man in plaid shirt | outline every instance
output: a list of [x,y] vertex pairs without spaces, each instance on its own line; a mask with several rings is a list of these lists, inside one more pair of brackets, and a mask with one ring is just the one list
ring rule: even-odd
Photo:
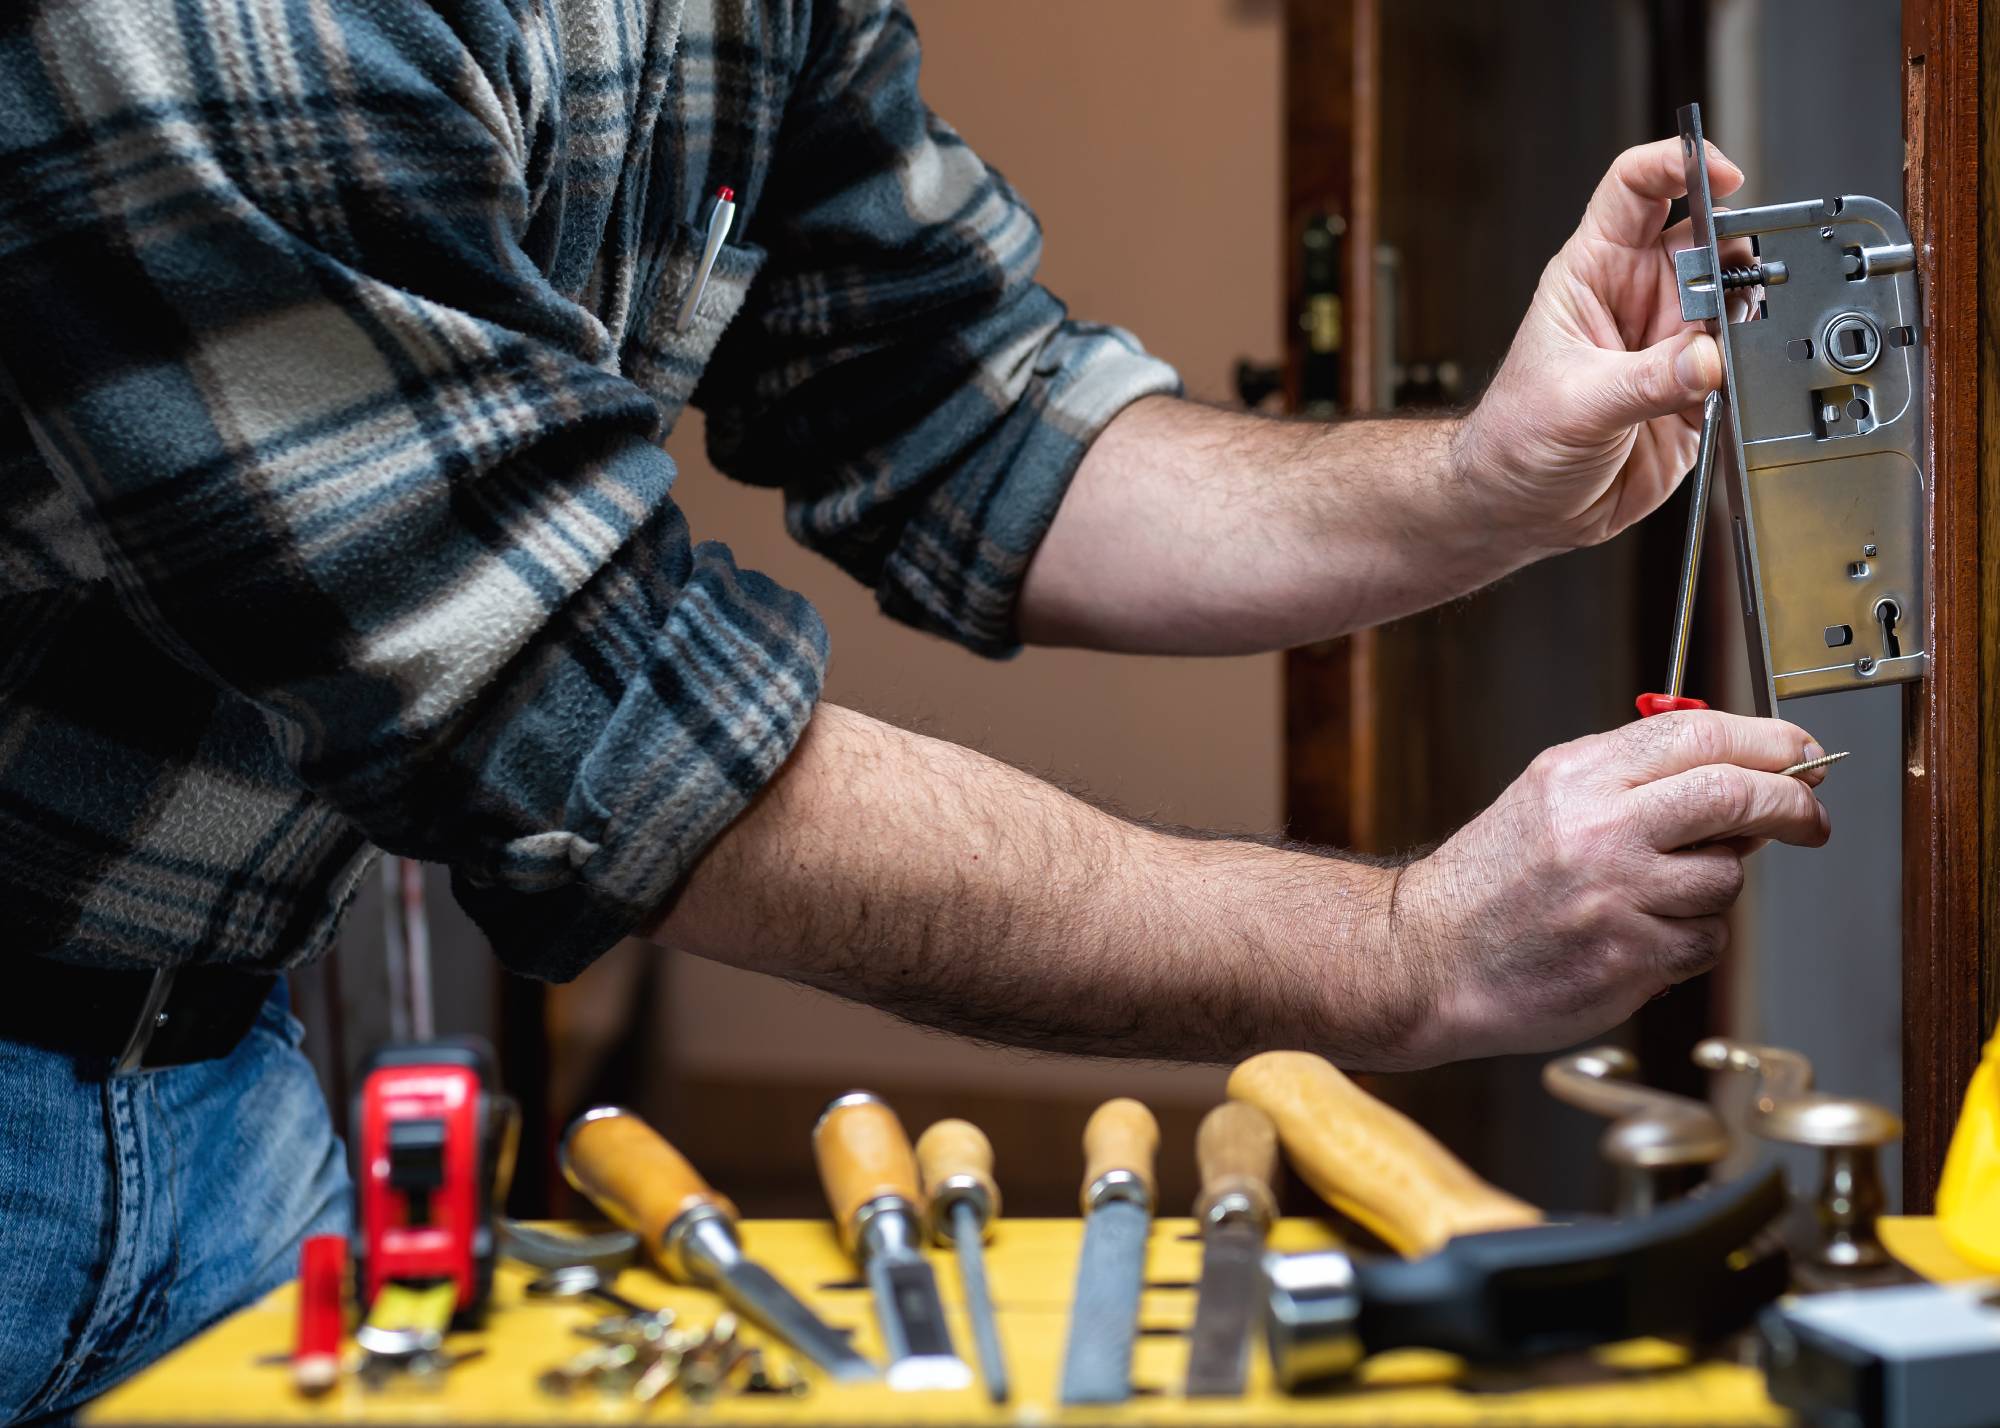
[[[1817,844],[1828,825],[1809,786],[1774,772],[1818,750],[1793,726],[1680,713],[1550,751],[1483,815],[1428,857],[1399,865],[1137,827],[979,755],[818,702],[829,639],[811,606],[687,531],[660,438],[694,400],[721,469],[785,491],[789,529],[874,588],[886,612],[994,656],[1026,641],[1194,655],[1277,648],[1369,625],[1459,595],[1543,555],[1606,539],[1661,503],[1693,456],[1691,413],[1721,375],[1714,341],[1680,323],[1663,222],[1682,172],[1671,142],[1621,154],[1543,282],[1506,365],[1469,416],[1314,427],[1196,407],[1126,333],[1075,321],[1034,279],[1040,234],[1028,209],[918,98],[916,34],[895,0],[457,0],[425,10],[393,0],[50,0],[0,17],[0,620],[0,902],[23,975],[0,1018],[1,1410],[58,1415],[291,1272],[300,1235],[344,1221],[342,1161],[271,973],[320,954],[376,848],[440,863],[511,969],[560,980],[630,933],[863,999],[920,1020],[1038,1047],[1189,1058],[1307,1045],[1354,1065],[1392,1067],[1574,1042],[1715,961],[1746,851],[1765,837]],[[734,220],[707,262],[725,185]],[[1741,177],[1711,154],[1719,192]]]

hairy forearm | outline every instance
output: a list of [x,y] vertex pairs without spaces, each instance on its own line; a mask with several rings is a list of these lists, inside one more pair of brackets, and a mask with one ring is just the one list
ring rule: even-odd
[[1175,836],[1118,819],[1028,775],[960,747],[909,733],[837,707],[822,705],[785,769],[705,856],[651,936],[665,944],[867,1002],[925,1024],[1029,1048],[1186,1060],[1222,1060],[1273,1047],[1309,1047],[1357,1067],[1407,1064],[1433,996],[1398,956],[1392,915],[1397,871],[1256,843]]
[[1287,647],[1366,627],[1464,594],[1550,552],[1498,529],[1457,469],[1458,420],[1449,418],[1359,420],[1330,424],[1277,420],[1156,396],[1128,406],[1095,440],[1027,574],[1020,605],[1020,628],[1029,642],[1155,653],[1224,654]]

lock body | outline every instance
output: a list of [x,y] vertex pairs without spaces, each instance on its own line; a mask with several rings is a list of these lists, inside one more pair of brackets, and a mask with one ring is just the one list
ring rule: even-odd
[[[1878,199],[1850,196],[1717,213],[1710,201],[1697,107],[1680,111],[1695,248],[1675,255],[1684,318],[1706,322],[1718,340],[1725,368],[1723,439],[1717,454],[1739,572],[1756,712],[1769,716],[1780,699],[1917,679],[1927,670],[1926,522],[1929,506],[1922,440],[1925,405],[1923,347],[1913,251],[1902,218]],[[1717,242],[1748,238],[1755,258],[1749,267],[1723,268]],[[1736,288],[1757,301],[1750,321],[1728,322],[1728,293]]]

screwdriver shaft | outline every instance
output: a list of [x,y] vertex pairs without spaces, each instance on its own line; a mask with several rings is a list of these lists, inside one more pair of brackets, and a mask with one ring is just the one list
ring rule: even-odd
[[1693,482],[1687,530],[1683,547],[1674,620],[1672,647],[1666,693],[1670,700],[1681,697],[1692,625],[1703,539],[1712,488],[1712,476],[1721,409],[1720,392],[1711,392],[1704,403],[1696,463],[1690,475]]

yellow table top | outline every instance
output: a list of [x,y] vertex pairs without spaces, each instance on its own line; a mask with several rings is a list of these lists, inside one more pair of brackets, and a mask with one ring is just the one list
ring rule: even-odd
[[[590,1394],[553,1399],[536,1388],[538,1375],[589,1346],[573,1329],[601,1315],[588,1304],[526,1300],[521,1290],[531,1273],[503,1261],[486,1330],[452,1336],[450,1349],[484,1346],[485,1354],[450,1371],[435,1391],[406,1384],[372,1391],[348,1374],[322,1399],[297,1394],[282,1362],[293,1337],[295,1292],[289,1285],[237,1314],[98,1401],[84,1416],[93,1425],[194,1423],[551,1424],[690,1421],[725,1428],[797,1428],[801,1425],[1038,1425],[1043,1423],[1201,1425],[1381,1424],[1470,1425],[1783,1425],[1788,1417],[1768,1401],[1756,1370],[1732,1363],[1687,1363],[1677,1349],[1651,1341],[1618,1346],[1586,1364],[1562,1364],[1558,1381],[1467,1385],[1446,1356],[1402,1351],[1369,1360],[1353,1386],[1323,1396],[1291,1398],[1274,1391],[1258,1354],[1244,1400],[1188,1401],[1179,1395],[1200,1256],[1189,1220],[1160,1220],[1153,1229],[1133,1377],[1139,1396],[1113,1408],[1058,1408],[1055,1391],[1081,1234],[1077,1220],[1006,1220],[988,1250],[988,1266],[1014,1386],[1014,1402],[994,1408],[980,1385],[958,1392],[894,1393],[879,1385],[833,1386],[807,1365],[812,1391],[798,1398],[732,1395],[701,1406],[674,1392],[648,1407]],[[851,1327],[862,1352],[881,1357],[869,1297],[823,1221],[752,1221],[742,1225],[745,1247],[836,1326]],[[674,1307],[684,1323],[707,1324],[719,1309],[713,1295],[667,1283],[649,1268],[633,1267],[622,1274],[617,1288],[639,1302]],[[1923,1220],[1887,1223],[1884,1238],[1922,1272],[1950,1277]],[[973,1359],[954,1255],[931,1252],[962,1354]],[[1274,1248],[1296,1251],[1334,1246],[1332,1230],[1316,1220],[1287,1220],[1273,1231]]]

